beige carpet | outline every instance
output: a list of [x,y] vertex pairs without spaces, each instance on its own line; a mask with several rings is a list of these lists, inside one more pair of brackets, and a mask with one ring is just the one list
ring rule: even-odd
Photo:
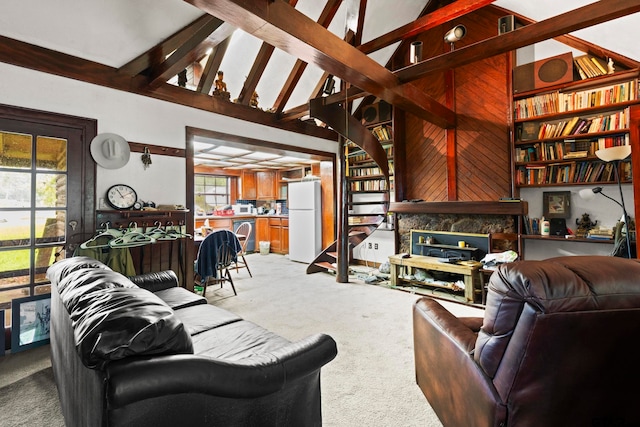
[[[384,284],[368,285],[354,275],[349,283],[337,283],[334,276],[323,273],[305,275],[306,265],[289,261],[285,256],[252,254],[246,258],[254,277],[250,278],[246,269],[232,273],[238,294],[234,296],[230,288],[210,287],[207,292],[208,302],[232,311],[291,340],[296,340],[318,332],[330,334],[337,342],[339,356],[322,369],[322,404],[324,426],[339,427],[360,425],[370,427],[404,426],[442,426],[416,385],[414,377],[411,308],[418,295],[388,288]],[[0,358],[0,394],[4,395],[0,402],[0,427],[7,420],[12,419],[11,425],[50,426],[63,425],[56,398],[52,398],[54,388],[48,362],[49,350],[47,346]],[[456,315],[482,315],[479,309],[444,301],[444,305]]]
[[[233,274],[238,296],[234,296],[229,287],[221,289],[209,288],[206,295],[211,303],[234,312],[292,340],[296,340],[317,332],[327,333],[337,341],[338,356],[321,371],[323,419],[325,426],[350,426],[359,425],[371,427],[402,426],[442,426],[415,383],[412,331],[412,304],[420,296],[398,290],[390,289],[385,285],[368,285],[354,275],[348,283],[336,283],[335,276],[325,273],[305,274],[306,265],[290,261],[285,256],[253,254],[246,258],[254,276],[251,280],[245,269]],[[482,311],[465,305],[444,301],[444,305],[457,315],[482,315]]]

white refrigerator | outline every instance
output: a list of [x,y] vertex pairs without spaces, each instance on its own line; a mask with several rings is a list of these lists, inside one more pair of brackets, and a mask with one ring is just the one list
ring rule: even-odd
[[307,263],[311,263],[322,250],[321,215],[321,192],[320,181],[305,181],[301,182],[293,182],[288,184],[289,233],[289,256],[290,260]]

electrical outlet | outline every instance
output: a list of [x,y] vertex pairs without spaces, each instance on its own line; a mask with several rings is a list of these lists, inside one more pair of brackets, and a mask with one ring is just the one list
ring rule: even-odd
[[374,250],[378,250],[378,243],[375,243],[374,246]]
[[368,249],[372,249],[372,245],[369,241],[368,245]]

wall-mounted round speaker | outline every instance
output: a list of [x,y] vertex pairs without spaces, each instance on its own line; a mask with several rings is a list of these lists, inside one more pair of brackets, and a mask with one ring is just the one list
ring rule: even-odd
[[365,122],[368,123],[373,123],[378,121],[378,105],[376,104],[371,104],[373,105],[366,106],[363,110],[362,116]]
[[538,79],[546,83],[552,83],[556,82],[564,77],[568,70],[568,66],[567,62],[563,59],[555,58],[548,61],[541,65],[537,72]]

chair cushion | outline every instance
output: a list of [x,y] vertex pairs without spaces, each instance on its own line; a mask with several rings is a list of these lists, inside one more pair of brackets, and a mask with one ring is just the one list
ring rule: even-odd
[[103,369],[105,365],[111,361],[135,355],[166,354],[184,354],[193,352],[192,342],[184,326],[174,314],[173,310],[158,297],[150,292],[139,288],[115,287],[92,292],[79,299],[71,315],[74,325],[74,336],[77,351],[84,365],[90,368]]

